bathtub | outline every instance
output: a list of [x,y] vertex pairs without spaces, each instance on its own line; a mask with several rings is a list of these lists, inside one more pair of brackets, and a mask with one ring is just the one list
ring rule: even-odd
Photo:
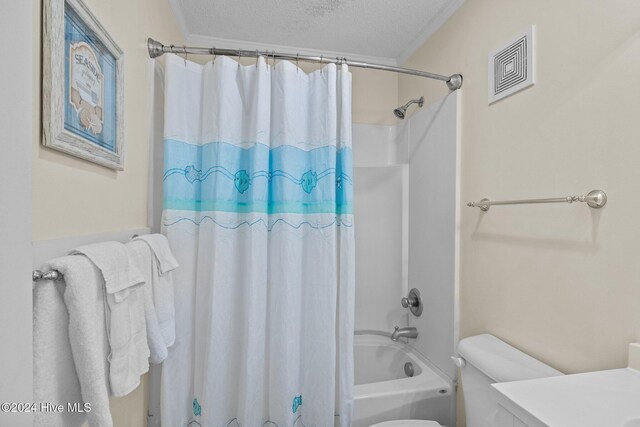
[[[366,427],[379,422],[397,419],[426,419],[436,421],[443,425],[452,425],[455,399],[451,382],[442,375],[436,373],[436,368],[408,345],[391,341],[388,336],[369,334],[356,334],[354,342],[355,379],[354,402],[354,409],[352,427]],[[403,368],[408,361],[413,365],[414,377],[407,377]]]

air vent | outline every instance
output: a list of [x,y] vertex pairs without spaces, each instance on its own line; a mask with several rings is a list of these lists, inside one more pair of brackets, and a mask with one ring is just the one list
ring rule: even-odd
[[534,84],[534,66],[533,62],[534,56],[534,26],[531,26],[525,33],[521,34],[501,48],[490,54],[488,60],[488,68],[489,88],[488,99],[490,104],[519,91]]

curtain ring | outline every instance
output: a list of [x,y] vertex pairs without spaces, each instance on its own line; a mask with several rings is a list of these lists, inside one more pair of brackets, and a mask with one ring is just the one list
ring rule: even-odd
[[276,57],[275,52],[276,51],[272,50],[273,64],[273,69],[275,73],[276,67]]
[[296,60],[297,74],[299,71],[299,53],[297,53],[296,56]]
[[257,48],[256,50],[256,69],[258,68],[258,64],[259,56],[260,56]]
[[320,66],[321,76],[323,73],[323,55],[321,55],[320,58]]
[[187,65],[187,59],[188,55],[186,45],[183,45],[184,61],[185,68]]
[[213,59],[212,61],[212,65],[215,65],[216,55],[217,57],[216,53],[216,49],[215,46],[212,46],[211,50],[212,50]]
[[241,49],[239,49],[237,50],[238,60],[238,64],[237,68],[240,69],[241,52]]

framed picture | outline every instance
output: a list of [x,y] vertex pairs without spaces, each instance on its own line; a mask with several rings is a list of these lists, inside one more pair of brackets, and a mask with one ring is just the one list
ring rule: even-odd
[[43,141],[44,145],[116,170],[123,170],[124,160],[123,85],[123,52],[81,0],[44,0],[43,81]]

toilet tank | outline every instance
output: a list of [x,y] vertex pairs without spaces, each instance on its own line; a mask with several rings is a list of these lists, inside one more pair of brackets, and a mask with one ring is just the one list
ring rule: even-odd
[[484,334],[465,338],[458,343],[458,352],[465,362],[461,369],[467,427],[492,427],[494,424],[493,420],[497,411],[496,391],[490,385],[494,383],[523,380],[563,375],[561,372],[539,361],[504,342],[492,335]]

